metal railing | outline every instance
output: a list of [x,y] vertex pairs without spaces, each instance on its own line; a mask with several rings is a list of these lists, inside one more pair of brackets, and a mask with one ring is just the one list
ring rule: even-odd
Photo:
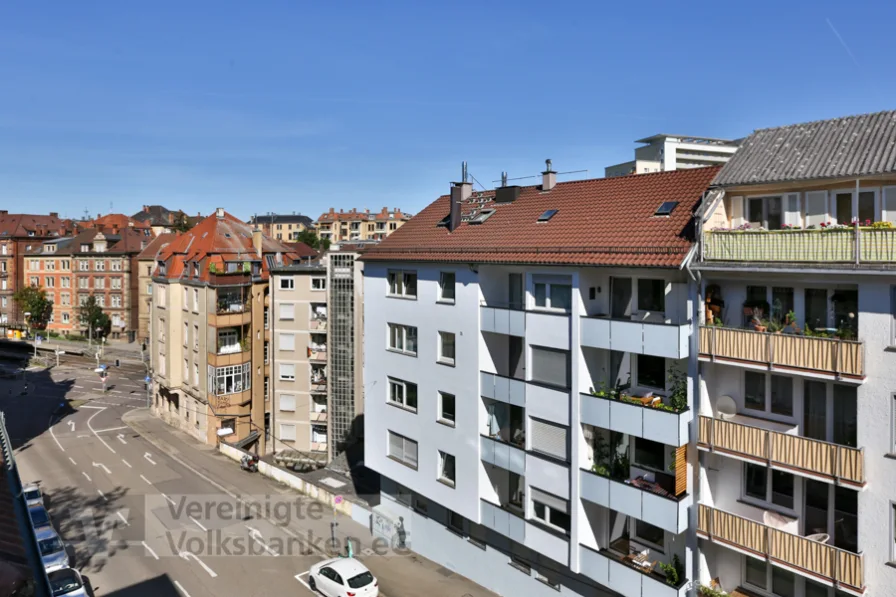
[[896,263],[896,229],[854,228],[828,230],[736,231],[704,231],[703,254],[705,261],[785,262],[796,263]]
[[702,533],[712,540],[731,545],[765,558],[824,578],[834,583],[836,587],[846,587],[862,593],[864,586],[863,555],[854,553],[765,525],[761,523],[705,505],[700,503],[698,514],[698,533]]
[[766,463],[827,478],[834,482],[860,486],[865,485],[863,448],[856,448],[800,436],[783,433],[701,415],[699,419],[698,442],[712,451],[719,450],[750,457]]

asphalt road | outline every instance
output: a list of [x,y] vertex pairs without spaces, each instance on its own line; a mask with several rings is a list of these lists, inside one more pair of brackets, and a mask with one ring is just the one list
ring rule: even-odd
[[221,595],[258,596],[286,592],[291,595],[312,595],[298,576],[323,557],[305,548],[292,533],[238,507],[239,503],[175,458],[160,452],[122,422],[122,414],[146,404],[143,367],[135,364],[112,370],[105,395],[97,374],[81,363],[77,367],[28,372],[25,380],[0,380],[0,409],[5,410],[23,482],[39,481],[58,531],[70,545],[70,556],[98,596],[178,595],[196,597]]

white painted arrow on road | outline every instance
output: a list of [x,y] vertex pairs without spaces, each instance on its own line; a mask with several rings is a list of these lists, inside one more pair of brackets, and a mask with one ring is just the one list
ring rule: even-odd
[[117,434],[117,439],[123,444],[127,444],[127,443],[124,439],[124,435],[122,434]]
[[144,455],[144,458],[149,461],[152,465],[156,465],[157,464],[153,461],[151,456],[153,456],[148,452],[147,451]]
[[192,559],[198,563],[212,578],[217,577],[217,574],[203,562],[195,554],[185,551],[183,551],[178,554],[182,559],[187,560]]
[[111,474],[110,470],[103,464],[101,463],[93,462],[93,467],[97,468],[101,468],[107,474]]
[[75,422],[73,421],[68,421],[68,425],[70,426],[70,431],[74,432],[75,428]]

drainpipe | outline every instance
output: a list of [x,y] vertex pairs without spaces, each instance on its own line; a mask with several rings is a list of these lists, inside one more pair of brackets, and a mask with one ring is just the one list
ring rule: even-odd
[[858,210],[860,187],[860,179],[856,178],[856,183],[854,204],[856,205],[856,216],[854,226],[854,231],[855,239],[854,237],[855,264],[857,267],[860,263],[861,259],[860,250],[861,252],[861,245],[858,216]]
[[689,404],[693,417],[689,425],[688,461],[693,465],[690,490],[693,497],[693,504],[689,511],[689,522],[686,543],[691,557],[690,570],[691,586],[688,590],[689,597],[695,597],[698,584],[700,568],[699,543],[696,534],[700,497],[700,477],[699,452],[696,448],[699,426],[700,365],[698,360],[699,348],[699,337],[701,310],[701,300],[705,292],[701,271],[692,272],[689,260],[685,264],[686,271],[694,282],[688,286],[694,290],[690,293],[693,298],[692,312],[691,335],[689,344],[688,377],[691,387]]

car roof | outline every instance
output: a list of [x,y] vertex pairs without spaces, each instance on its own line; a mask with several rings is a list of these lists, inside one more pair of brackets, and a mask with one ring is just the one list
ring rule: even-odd
[[366,567],[357,560],[353,558],[338,558],[323,564],[335,570],[341,575],[347,578],[351,578],[359,574],[370,571]]
[[44,527],[36,531],[35,536],[38,541],[44,540],[51,539],[58,536],[58,533],[51,527]]
[[23,486],[22,491],[40,491],[40,489],[37,483],[30,483]]
[[33,504],[28,507],[29,513],[32,513],[38,511],[42,511],[46,513],[46,511],[45,507],[41,504]]

